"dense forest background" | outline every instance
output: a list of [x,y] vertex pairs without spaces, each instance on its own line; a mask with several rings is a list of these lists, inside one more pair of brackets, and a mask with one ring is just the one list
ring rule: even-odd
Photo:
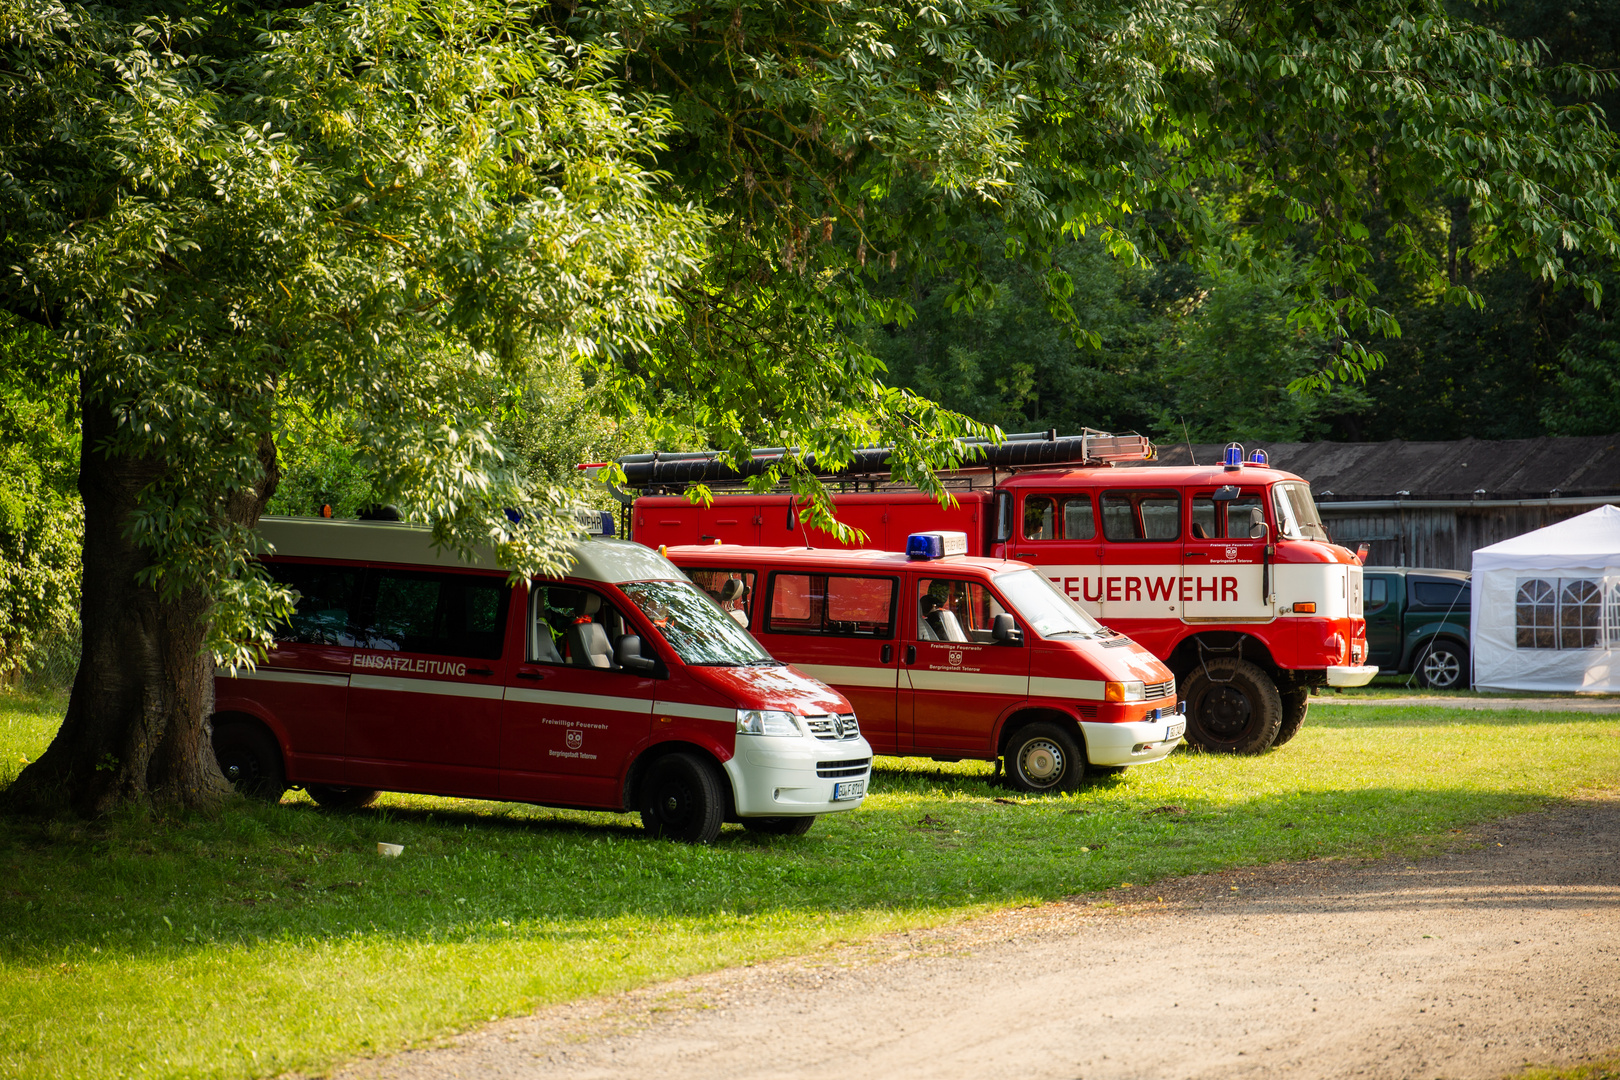
[[[1134,429],[1163,439],[1315,441],[1497,439],[1620,432],[1620,280],[1611,268],[1597,268],[1606,286],[1600,308],[1572,290],[1556,290],[1516,265],[1474,271],[1468,205],[1437,190],[1423,222],[1439,274],[1414,274],[1379,246],[1374,264],[1380,305],[1396,315],[1402,334],[1365,342],[1387,360],[1363,385],[1341,385],[1328,394],[1291,394],[1287,385],[1322,365],[1327,343],[1288,322],[1293,281],[1277,268],[1244,265],[1245,228],[1255,213],[1243,189],[1216,193],[1227,204],[1231,255],[1216,264],[1195,265],[1183,259],[1172,234],[1160,235],[1161,255],[1150,268],[1120,263],[1095,239],[1075,238],[1049,267],[1031,266],[1008,253],[1006,236],[992,223],[963,228],[954,240],[978,254],[981,282],[970,294],[930,280],[893,280],[891,288],[907,293],[919,316],[910,325],[886,327],[868,343],[887,363],[893,381],[1006,430]],[[1454,12],[1517,38],[1544,42],[1550,62],[1575,62],[1610,72],[1620,69],[1620,6],[1604,0],[1503,0],[1498,4],[1457,3]],[[1485,300],[1482,309],[1446,301],[1448,287],[1471,284]],[[1611,91],[1595,101],[1614,123],[1620,95]],[[1386,222],[1368,221],[1376,242]]]

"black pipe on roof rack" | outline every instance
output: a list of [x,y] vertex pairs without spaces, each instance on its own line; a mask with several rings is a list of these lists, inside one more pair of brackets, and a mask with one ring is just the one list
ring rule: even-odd
[[[1150,440],[1134,434],[1119,435],[1087,429],[1082,435],[1058,436],[1055,430],[1010,435],[999,445],[980,440],[963,441],[964,463],[956,472],[975,472],[1049,465],[1098,463],[1115,460],[1152,458],[1154,451]],[[751,477],[761,475],[780,462],[790,448],[774,447],[753,450],[751,459],[740,472],[729,459],[716,451],[625,455],[618,460],[630,488],[677,487],[692,483],[717,484],[739,483]],[[821,470],[813,457],[804,464],[815,475],[828,480],[857,479],[889,475],[890,446],[858,448],[848,466],[838,470]]]

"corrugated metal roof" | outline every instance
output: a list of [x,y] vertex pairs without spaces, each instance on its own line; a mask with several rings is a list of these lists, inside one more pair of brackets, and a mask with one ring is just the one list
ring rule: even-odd
[[[1476,440],[1413,442],[1400,440],[1372,443],[1246,443],[1245,453],[1265,448],[1272,467],[1294,473],[1310,481],[1318,502],[1380,500],[1404,497],[1415,499],[1524,499],[1620,495],[1620,435],[1582,437],[1547,437],[1518,440]],[[1225,444],[1194,444],[1190,458],[1188,444],[1160,444],[1157,465],[1179,465],[1220,462]]]

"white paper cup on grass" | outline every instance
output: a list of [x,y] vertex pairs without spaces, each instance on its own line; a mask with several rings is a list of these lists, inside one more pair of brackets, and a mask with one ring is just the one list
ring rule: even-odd
[[377,845],[378,854],[385,857],[397,857],[401,855],[404,849],[404,845],[380,842]]

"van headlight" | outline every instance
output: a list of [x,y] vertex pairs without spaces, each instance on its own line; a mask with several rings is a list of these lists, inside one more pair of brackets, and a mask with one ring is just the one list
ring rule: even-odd
[[1105,688],[1105,700],[1112,702],[1124,702],[1141,701],[1145,699],[1145,690],[1144,683],[1140,681],[1107,681]]
[[782,711],[758,710],[738,710],[737,715],[737,732],[755,735],[787,737],[804,736],[804,731],[796,715]]

